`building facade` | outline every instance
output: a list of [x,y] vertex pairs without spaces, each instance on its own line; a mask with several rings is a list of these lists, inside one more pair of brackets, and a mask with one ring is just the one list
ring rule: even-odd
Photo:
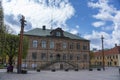
[[91,61],[91,65],[98,66],[102,66],[103,64],[103,55],[104,57],[104,61],[105,67],[116,67],[120,66],[120,46],[117,46],[115,43],[115,47],[111,49],[105,50],[104,51],[104,56],[102,52],[103,51],[100,51],[94,52],[94,57]]
[[29,46],[28,53],[26,58],[23,62],[22,65],[25,66],[26,64],[27,68],[32,68],[49,69],[53,69],[51,68],[60,69],[65,69],[67,68],[72,69],[79,68],[77,69],[89,68],[89,49],[90,51],[89,44],[89,40],[87,40],[76,35],[74,35],[70,33],[64,31],[60,28],[52,29],[54,30],[48,29],[47,30],[45,26],[44,25],[42,29],[38,28],[34,29],[24,33],[24,36],[27,36],[29,39]]

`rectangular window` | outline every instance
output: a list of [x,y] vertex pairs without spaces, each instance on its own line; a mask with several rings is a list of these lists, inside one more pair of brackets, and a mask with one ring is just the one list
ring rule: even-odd
[[67,43],[63,42],[63,49],[66,49],[67,47]]
[[77,54],[77,60],[80,60],[80,54]]
[[80,51],[80,44],[78,42],[76,47],[78,51],[79,49]]
[[42,48],[46,48],[46,41],[44,40],[42,40]]
[[73,43],[70,44],[70,49],[73,49]]
[[41,60],[46,60],[46,53],[41,53]]
[[63,54],[63,60],[67,60],[67,55],[65,54]]
[[85,45],[83,45],[83,50],[87,50],[87,46]]
[[54,47],[54,41],[50,41],[50,49],[53,49]]
[[53,61],[53,54],[51,53],[49,57],[51,61],[52,59]]
[[33,60],[37,59],[37,53],[35,52],[32,53],[32,58]]
[[70,56],[70,60],[73,60],[74,55],[72,54],[68,55]]
[[61,35],[61,33],[60,32],[56,32],[56,36],[60,37]]
[[33,40],[33,48],[37,48],[38,46],[38,41],[37,40]]

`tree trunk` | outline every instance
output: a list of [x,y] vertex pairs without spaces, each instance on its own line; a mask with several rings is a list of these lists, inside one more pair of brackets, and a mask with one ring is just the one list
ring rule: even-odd
[[13,57],[9,57],[9,65],[12,66],[13,62]]

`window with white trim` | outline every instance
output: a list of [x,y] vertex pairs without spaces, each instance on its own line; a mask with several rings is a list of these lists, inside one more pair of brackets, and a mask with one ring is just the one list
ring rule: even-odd
[[37,48],[38,46],[38,41],[37,40],[33,40],[32,45],[33,43],[33,48]]

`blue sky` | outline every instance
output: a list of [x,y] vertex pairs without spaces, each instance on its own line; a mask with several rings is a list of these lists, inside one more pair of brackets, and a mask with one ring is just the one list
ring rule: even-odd
[[46,27],[50,29],[51,28],[61,27],[64,30],[80,36],[90,40],[90,48],[92,49],[94,48],[101,49],[101,35],[105,36],[104,37],[104,44],[105,48],[113,48],[115,43],[119,45],[120,43],[120,35],[119,37],[120,31],[120,0],[3,0],[4,18],[4,22],[12,28],[16,34],[19,33],[20,29],[20,25],[19,20],[22,14],[23,15],[24,15],[26,19],[27,23],[27,26],[25,27],[25,31],[27,31],[34,28],[40,28],[43,26],[41,25],[46,25]]

